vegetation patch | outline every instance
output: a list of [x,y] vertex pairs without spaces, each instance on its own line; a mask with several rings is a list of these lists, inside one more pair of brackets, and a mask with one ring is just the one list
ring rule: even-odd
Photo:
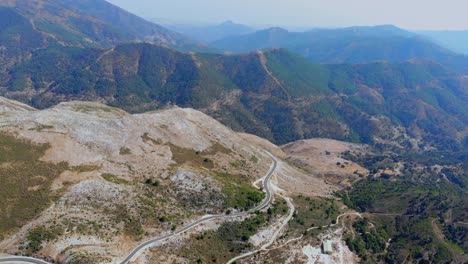
[[109,231],[108,228],[103,228],[105,227],[103,223],[81,218],[66,218],[68,219],[63,219],[61,225],[65,230],[67,233],[70,232],[75,232],[82,235],[90,235],[97,236],[97,235],[101,236],[106,234],[105,232]]
[[335,200],[316,197],[308,197],[300,195],[292,198],[296,209],[294,213],[293,217],[289,223],[288,235],[295,237],[310,228],[317,227],[317,228],[328,225],[336,223],[336,219],[340,212],[340,211]]
[[132,154],[131,150],[129,148],[125,147],[121,147],[119,153],[121,155],[128,155]]
[[145,184],[153,187],[158,187],[162,184],[161,183],[160,181],[156,179],[149,178],[145,180]]
[[172,160],[176,162],[179,166],[185,163],[188,163],[194,166],[200,166],[204,164],[203,159],[204,161],[204,157],[201,156],[199,151],[197,151],[190,149],[179,147],[173,144],[169,143],[168,145],[170,148],[172,155]]
[[197,151],[190,149],[180,147],[170,143],[167,145],[171,148],[172,158],[179,166],[186,163],[191,165],[195,167],[204,167],[209,169],[213,169],[214,165],[213,161],[208,156],[214,155],[218,153],[230,154],[232,151],[217,143],[208,149],[203,151]]
[[162,145],[165,143],[160,139],[157,140],[152,138],[147,134],[149,133],[144,133],[143,137],[142,135],[141,137],[143,141],[147,143],[149,142],[155,145]]
[[250,159],[250,161],[254,163],[258,163],[259,161],[258,157],[257,157],[254,155],[252,155]]
[[29,129],[32,130],[36,130],[34,131],[42,132],[44,130],[49,130],[54,128],[54,127],[50,125],[39,124],[34,128]]
[[122,179],[115,175],[109,173],[105,173],[100,176],[106,180],[106,181],[117,184],[129,184],[130,182],[126,180]]
[[116,223],[122,223],[124,224],[123,231],[124,235],[128,236],[134,239],[135,240],[139,240],[144,233],[144,230],[141,223],[140,223],[139,219],[135,218],[128,210],[128,209],[123,206],[118,206],[116,210],[113,211],[114,219]]
[[16,228],[19,228],[35,217],[48,207],[53,200],[57,198],[57,193],[50,192],[49,188],[55,178],[59,177],[62,172],[69,169],[67,163],[59,163],[57,164],[44,162],[39,160],[40,158],[49,147],[47,144],[35,144],[24,140],[18,139],[13,136],[2,133],[0,135],[0,200],[4,202],[0,202],[0,235],[6,234]]
[[182,223],[182,220],[192,215],[184,207],[177,203],[176,199],[173,198],[174,192],[163,185],[164,183],[158,180],[148,179],[148,183],[139,185],[135,185],[136,190],[139,194],[137,197],[137,202],[133,209],[135,217],[140,220],[140,223],[146,227],[157,228],[163,228],[167,230],[171,228],[175,228]]
[[94,165],[81,165],[77,166],[73,166],[69,169],[72,171],[81,173],[84,172],[89,172],[96,171],[102,168],[100,167],[102,166]]
[[188,259],[190,263],[225,263],[230,259],[253,247],[249,242],[250,237],[257,233],[261,228],[270,224],[280,215],[287,213],[287,206],[285,201],[274,203],[267,212],[258,212],[249,218],[241,222],[230,222],[222,224],[217,231],[209,231],[194,235],[190,241],[178,250],[177,255]]
[[[400,263],[404,262],[423,263],[463,263],[468,261],[467,256],[462,253],[468,250],[467,236],[468,228],[464,223],[468,221],[466,197],[468,193],[465,186],[468,181],[466,170],[466,154],[460,153],[431,152],[419,153],[410,152],[402,153],[373,150],[376,152],[366,154],[351,152],[341,153],[344,157],[360,164],[370,170],[370,176],[357,182],[350,188],[338,194],[347,206],[364,213],[365,219],[356,222],[353,227],[355,235],[351,234],[346,239],[351,249],[369,262]],[[385,170],[399,171],[399,175],[380,173]],[[382,251],[382,241],[386,241],[386,247]]]
[[71,258],[70,263],[77,264],[93,264],[108,263],[112,261],[112,259],[108,257],[104,257],[96,253],[82,252],[76,252],[72,254]]
[[355,238],[348,237],[345,239],[346,243],[350,249],[358,254],[364,260],[368,260],[370,254],[378,258],[382,258],[381,253],[383,253],[386,248],[386,241],[390,238],[385,228],[379,228],[379,234],[376,228],[371,228],[370,222],[368,218],[364,218],[357,221],[352,225],[354,229],[359,235]]
[[214,175],[215,179],[223,185],[223,191],[225,198],[225,208],[233,208],[245,211],[253,207],[262,201],[265,197],[265,193],[255,188],[250,184],[249,180],[241,176],[235,176],[219,172]]
[[109,107],[110,106],[92,105],[94,106],[88,105],[77,105],[73,107],[74,110],[78,112],[89,113],[100,111],[108,113],[116,113],[120,115],[122,115],[125,113],[124,111],[117,108]]
[[424,190],[415,188],[417,187],[411,182],[394,182],[383,180],[370,180],[368,181],[359,181],[354,187],[353,191],[342,197],[344,202],[349,206],[363,212],[368,211],[386,213],[404,213],[405,209],[409,206],[409,202],[420,195]]
[[[417,184],[410,181],[391,181],[383,179],[366,179],[357,183],[351,191],[343,195],[343,201],[349,206],[366,213],[368,217],[354,223],[353,228],[358,235],[353,238],[347,236],[346,241],[350,248],[365,260],[370,261],[382,261],[386,263],[401,263],[409,259],[415,262],[420,261],[427,261],[431,263],[459,262],[463,262],[463,252],[464,240],[466,236],[466,231],[463,227],[459,231],[462,237],[452,236],[443,237],[442,232],[450,234],[449,230],[453,230],[455,224],[446,224],[442,226],[438,226],[436,219],[439,218],[443,219],[449,208],[453,211],[453,215],[458,215],[458,210],[466,210],[466,206],[462,206],[464,199],[453,187]],[[463,216],[456,216],[451,220],[463,219]],[[386,241],[390,241],[389,246],[385,246]]]
[[51,241],[54,240],[63,234],[63,229],[59,227],[55,227],[47,228],[43,226],[39,226],[29,231],[27,237],[27,242],[25,247],[24,250],[29,254],[35,253],[42,249],[42,243],[47,241]]

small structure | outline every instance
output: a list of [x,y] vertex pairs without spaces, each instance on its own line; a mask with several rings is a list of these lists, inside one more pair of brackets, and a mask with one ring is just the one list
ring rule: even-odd
[[333,253],[332,242],[331,240],[324,240],[322,243],[322,249],[324,254],[331,254]]

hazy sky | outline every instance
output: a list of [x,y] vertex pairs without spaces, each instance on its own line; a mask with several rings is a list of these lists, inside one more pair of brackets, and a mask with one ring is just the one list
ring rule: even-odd
[[329,27],[359,25],[393,24],[408,29],[450,29],[455,30],[468,29],[468,0],[463,0],[107,0],[121,7],[146,18],[166,18],[174,20],[209,22],[221,22],[229,19],[239,23],[254,25],[277,25],[315,27]]

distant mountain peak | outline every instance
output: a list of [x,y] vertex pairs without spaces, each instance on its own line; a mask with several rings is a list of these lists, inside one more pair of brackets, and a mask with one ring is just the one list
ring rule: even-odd
[[271,27],[266,30],[270,31],[285,32],[289,32],[288,30],[281,27]]
[[377,25],[373,27],[376,28],[385,29],[400,30],[404,30],[392,24],[383,24],[381,25]]
[[171,25],[171,28],[179,32],[187,35],[204,43],[209,43],[226,37],[243,35],[255,32],[255,30],[245,25],[237,23],[231,20],[227,20],[221,23],[210,25],[198,26],[191,24],[181,24]]
[[223,22],[222,21],[221,25],[234,25],[237,23],[235,23],[231,20],[227,20]]

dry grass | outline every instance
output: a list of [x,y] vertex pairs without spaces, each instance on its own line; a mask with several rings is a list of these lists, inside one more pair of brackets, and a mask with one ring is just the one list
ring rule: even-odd
[[18,139],[11,135],[0,134],[0,165],[8,163],[8,166],[0,166],[0,208],[0,236],[5,234],[27,223],[50,205],[51,202],[57,197],[58,193],[49,192],[52,181],[68,168],[67,163],[60,163],[56,164],[44,162],[39,160],[49,146],[47,145],[39,145]]
[[190,149],[183,148],[170,143],[167,145],[170,147],[172,155],[172,159],[178,165],[188,164],[194,167],[204,167],[208,169],[213,169],[214,167],[212,160],[205,156],[205,152],[201,152]]
[[106,180],[106,181],[117,184],[129,184],[130,182],[126,180],[120,178],[115,175],[107,173],[105,173],[100,176]]

